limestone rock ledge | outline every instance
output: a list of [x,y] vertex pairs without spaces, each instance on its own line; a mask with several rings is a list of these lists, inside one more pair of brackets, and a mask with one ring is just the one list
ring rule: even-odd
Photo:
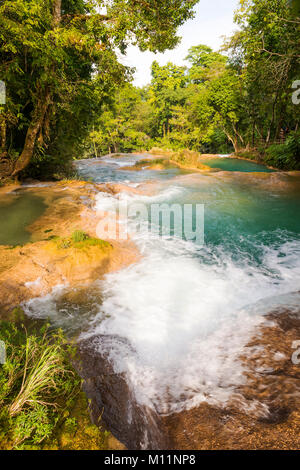
[[100,190],[113,193],[115,189],[108,186],[76,181],[69,181],[65,183],[49,183],[47,187],[12,188],[16,191],[29,191],[43,198],[48,207],[43,215],[34,222],[28,229],[31,233],[31,242],[23,246],[12,247],[0,245],[0,317],[4,318],[14,307],[31,298],[49,293],[57,285],[66,284],[72,286],[86,285],[101,278],[108,272],[120,269],[136,261],[139,255],[135,246],[130,240],[122,242],[114,241],[109,241],[105,243],[81,243],[66,245],[58,241],[64,240],[77,230],[83,231],[96,239],[96,227],[101,218],[105,216],[104,212],[98,213],[93,210],[95,196]]

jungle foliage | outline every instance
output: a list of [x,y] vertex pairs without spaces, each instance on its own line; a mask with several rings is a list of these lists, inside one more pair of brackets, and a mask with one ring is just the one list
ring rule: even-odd
[[197,0],[171,0],[143,2],[132,0],[3,0],[0,4],[0,78],[6,85],[6,104],[1,106],[0,121],[0,174],[2,178],[20,175],[25,169],[36,176],[44,175],[62,166],[70,159],[80,155],[84,138],[88,134],[93,117],[101,115],[104,104],[110,102],[114,93],[130,76],[130,70],[122,65],[117,58],[117,53],[124,53],[128,44],[136,44],[143,50],[162,51],[168,47],[173,47],[179,42],[176,33],[177,27],[193,15],[193,7]]
[[26,448],[26,446],[39,446],[43,442],[50,439],[59,426],[63,424],[69,414],[68,410],[73,406],[80,391],[81,381],[71,366],[70,361],[74,351],[66,342],[61,331],[49,332],[46,325],[39,331],[28,332],[24,327],[20,328],[13,323],[0,321],[0,339],[6,346],[6,360],[0,367],[0,448]]
[[206,153],[226,153],[234,151],[255,158],[265,158],[268,163],[281,168],[300,168],[299,147],[294,143],[299,141],[299,108],[292,99],[293,94],[299,100],[299,93],[295,87],[300,76],[299,31],[300,19],[286,0],[242,0],[234,18],[240,29],[232,37],[227,39],[221,51],[217,52],[202,44],[192,47],[188,52],[185,67],[169,63],[163,67],[153,62],[151,84],[141,90],[129,84],[117,92],[112,106],[104,107],[104,111],[95,122],[90,137],[88,155],[99,155],[112,152],[125,152],[156,147],[176,150],[186,148]]
[[[300,76],[299,31],[300,20],[296,2],[285,0],[242,0],[234,18],[239,30],[227,39],[221,51],[217,52],[202,44],[192,47],[188,52],[185,67],[170,63],[162,67],[154,60],[150,85],[141,89],[130,84],[133,71],[121,64],[119,57],[131,43],[137,45],[143,50],[160,51],[174,47],[180,41],[175,32],[181,24],[193,15],[193,7],[199,0],[112,0],[3,0],[0,4],[0,79],[6,83],[6,104],[0,106],[0,178],[32,176],[47,179],[55,174],[59,177],[72,159],[101,155],[112,152],[130,152],[155,146],[177,150],[183,148],[204,152],[221,153],[247,151],[249,155],[268,155],[274,165],[285,168],[300,168],[297,145],[291,145],[290,133],[299,139],[299,92],[296,87]],[[284,145],[288,146],[288,158],[281,157]]]

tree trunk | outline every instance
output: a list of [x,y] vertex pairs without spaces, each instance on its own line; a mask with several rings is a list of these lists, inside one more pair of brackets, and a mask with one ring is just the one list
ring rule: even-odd
[[238,131],[237,128],[233,122],[232,126],[234,131],[236,141],[238,142],[238,138],[239,139],[243,147],[245,144],[244,140],[242,136]]
[[16,176],[20,172],[27,167],[32,157],[34,150],[38,133],[42,126],[46,112],[50,102],[50,95],[48,91],[42,102],[42,100],[38,100],[34,113],[35,115],[28,128],[22,153],[21,154],[16,162],[12,176]]
[[3,112],[0,112],[0,136],[1,140],[0,151],[0,156],[2,156],[6,154],[6,120]]
[[53,3],[53,26],[56,27],[58,26],[61,20],[61,6],[62,0],[54,0]]
[[238,153],[240,149],[238,142],[238,140],[236,137],[233,142],[233,146],[234,146],[235,153]]
[[[33,117],[31,122],[28,128],[22,153],[17,160],[13,171],[12,176],[15,176],[28,166],[33,155],[34,149],[38,136],[39,132],[42,132],[44,120],[49,106],[51,101],[51,95],[49,89],[44,94],[40,93],[41,96],[37,99],[37,103],[35,108],[33,112]],[[53,9],[52,13],[53,17],[53,30],[59,26],[61,19],[61,6],[62,0],[53,0]],[[53,64],[53,69],[55,67]]]
[[252,107],[252,148],[256,147],[255,146],[255,124],[256,126],[255,119],[255,107],[253,102]]
[[238,140],[237,136],[233,137],[224,129],[223,129],[227,137],[231,142],[234,148],[235,152],[238,152],[239,150]]

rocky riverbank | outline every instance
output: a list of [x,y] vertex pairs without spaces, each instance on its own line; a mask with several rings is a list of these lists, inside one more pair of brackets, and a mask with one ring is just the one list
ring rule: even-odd
[[[29,299],[47,295],[58,285],[68,286],[71,292],[82,291],[109,272],[123,268],[136,260],[139,256],[136,247],[129,241],[122,242],[98,240],[96,233],[97,224],[105,216],[105,212],[97,212],[93,210],[95,195],[100,191],[114,194],[120,189],[111,185],[98,185],[82,182],[69,181],[60,183],[35,184],[24,186],[15,185],[1,188],[1,196],[5,198],[6,203],[11,199],[30,194],[42,200],[45,206],[44,213],[28,226],[20,228],[30,233],[30,240],[22,246],[0,245],[0,321],[14,322],[18,325],[24,324],[31,325],[30,321],[25,318],[20,305]],[[68,412],[68,422],[76,422],[76,430],[71,432],[63,427],[57,431],[56,435],[39,448],[53,449],[124,449],[123,445],[108,432],[104,431],[101,420],[97,419],[97,424],[101,424],[100,431],[91,423],[88,412],[86,399],[83,394]],[[0,448],[12,449],[13,443],[8,440],[0,439]],[[5,230],[5,221],[3,221],[3,230]],[[19,221],[13,221],[17,226]]]
[[[212,346],[218,356],[216,361],[208,346],[188,356],[175,372],[180,374],[192,367],[196,355],[200,363],[187,379],[195,378],[195,383],[187,380],[180,396],[176,396],[176,410],[171,388],[174,378],[170,375],[166,388],[159,388],[154,398],[157,402],[139,400],[138,391],[147,392],[147,388],[139,390],[129,370],[118,366],[117,358],[123,358],[126,365],[137,358],[136,344],[128,339],[127,333],[134,330],[136,323],[130,323],[126,309],[118,311],[119,303],[134,295],[134,289],[141,293],[130,306],[138,324],[143,319],[143,330],[137,330],[138,338],[150,330],[147,326],[152,313],[145,304],[139,309],[139,301],[151,290],[151,300],[160,312],[155,318],[159,325],[163,319],[160,306],[166,306],[165,297],[158,306],[155,297],[160,285],[151,282],[165,266],[161,262],[141,287],[139,281],[142,271],[138,271],[136,278],[130,270],[120,271],[122,278],[114,277],[112,283],[116,292],[116,303],[99,315],[99,305],[103,306],[102,291],[98,289],[95,302],[91,301],[93,284],[107,273],[117,271],[137,261],[140,255],[135,245],[129,240],[122,242],[97,240],[97,226],[107,212],[94,209],[96,195],[101,191],[112,197],[125,190],[139,195],[141,187],[120,183],[99,184],[80,182],[63,182],[52,184],[12,188],[14,194],[30,193],[43,199],[47,209],[28,227],[31,235],[30,241],[22,246],[4,246],[0,248],[2,256],[0,277],[3,287],[0,299],[2,318],[12,319],[12,308],[29,299],[50,293],[57,284],[69,286],[56,301],[52,320],[70,315],[72,326],[79,319],[77,326],[84,334],[80,320],[88,312],[98,326],[113,319],[122,321],[125,326],[121,333],[115,328],[89,330],[87,335],[83,334],[78,342],[79,362],[75,365],[84,381],[84,390],[90,402],[90,410],[94,424],[99,421],[130,449],[299,449],[300,422],[299,409],[299,365],[291,359],[296,350],[292,347],[300,338],[298,285],[289,283],[285,291],[291,294],[277,299],[274,305],[281,304],[283,308],[269,307],[264,304],[255,328],[247,335],[243,346],[235,343],[247,320],[251,329],[251,315],[244,311],[243,323],[224,323]],[[291,197],[291,207],[299,192],[299,172],[251,173],[218,171],[203,176],[199,173],[177,175],[171,184],[202,189],[223,185],[232,190],[237,188],[264,191],[264,197],[274,194],[279,198]],[[227,282],[217,316],[217,324],[226,309],[227,295],[234,281],[238,290],[243,278],[245,283],[252,283],[252,277],[245,278],[239,269],[238,274]],[[145,338],[151,342],[151,353],[171,338],[168,347],[172,347],[174,330],[169,326],[167,316],[162,326],[168,325],[170,332],[160,345],[158,329]],[[289,276],[285,270],[292,252],[286,255],[283,247],[276,257],[276,269],[283,269],[283,275]],[[185,303],[181,312],[172,323],[179,324],[181,342],[188,319]],[[153,195],[166,186],[153,181],[143,185],[143,195]],[[176,270],[171,269],[161,281],[166,283]],[[255,290],[266,279],[260,275],[255,282]],[[197,311],[197,322],[207,311],[207,307]],[[108,207],[105,194],[98,206]],[[37,303],[33,312],[38,314],[43,304]],[[277,293],[280,279],[277,275],[276,288],[269,295]],[[208,303],[216,292],[214,288],[207,297]],[[209,370],[205,366],[206,353],[209,358]],[[169,312],[177,314],[178,303]],[[110,354],[112,349],[116,352],[115,363]],[[59,446],[70,444],[59,438]],[[224,399],[220,400],[214,393],[216,389]],[[197,281],[202,277],[197,265]],[[219,290],[224,280],[222,275],[219,280]],[[164,403],[162,409],[156,406],[160,401]],[[77,315],[71,316],[75,305]],[[201,286],[201,295],[205,295],[205,290]],[[226,191],[221,203],[226,202]],[[209,289],[215,279],[211,278]],[[227,333],[222,336],[223,327]],[[235,363],[231,357],[236,354]],[[247,205],[247,214],[251,214]]]
[[207,450],[224,450],[228,449],[243,450],[298,450],[300,446],[300,402],[299,398],[300,390],[300,367],[292,357],[297,355],[292,346],[300,337],[300,309],[290,311],[283,308],[272,312],[266,317],[266,322],[248,344],[241,358],[245,368],[245,384],[234,390],[231,400],[222,407],[204,403],[197,407],[163,418],[164,433],[168,435],[172,448]]
[[[138,258],[138,253],[134,245],[128,241],[124,242],[94,243],[90,240],[96,240],[96,227],[105,214],[98,214],[92,209],[95,195],[99,190],[109,192],[117,191],[118,188],[82,182],[66,182],[46,185],[27,187],[7,187],[5,192],[8,196],[11,191],[19,193],[29,192],[43,199],[47,207],[43,215],[33,222],[27,229],[31,234],[31,241],[23,246],[0,246],[0,281],[1,285],[0,298],[1,317],[8,316],[11,309],[30,298],[48,294],[58,284],[65,284],[70,286],[87,285],[100,278],[108,272],[120,269],[133,262]],[[75,231],[81,231],[87,234],[90,239],[76,244],[67,241]]]

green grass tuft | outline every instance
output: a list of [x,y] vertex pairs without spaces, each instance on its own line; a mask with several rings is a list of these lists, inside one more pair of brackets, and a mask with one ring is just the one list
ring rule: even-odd
[[75,243],[82,242],[88,239],[89,237],[89,235],[84,232],[80,230],[75,230],[71,236],[72,241]]
[[66,238],[54,237],[53,240],[57,245],[58,249],[64,249],[73,248],[82,249],[94,246],[97,246],[103,249],[111,248],[112,245],[108,242],[100,239],[91,237],[83,231],[77,230],[70,236],[72,237]]

